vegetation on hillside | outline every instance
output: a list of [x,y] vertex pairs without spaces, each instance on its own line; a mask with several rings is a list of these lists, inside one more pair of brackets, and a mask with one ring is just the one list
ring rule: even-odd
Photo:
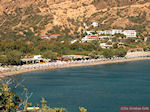
[[[141,5],[142,5],[149,2],[146,0],[139,0],[141,1],[133,0],[100,0],[93,0],[93,4],[95,4],[99,9],[91,11],[89,14],[88,11],[80,12],[79,10],[85,9],[86,7],[91,5],[91,3],[85,3],[82,1],[85,5],[83,5],[81,9],[81,7],[77,5],[76,9],[68,2],[66,2],[67,6],[68,6],[68,10],[64,7],[59,4],[61,8],[60,8],[56,6],[56,10],[52,5],[53,8],[50,7],[52,6],[46,2],[48,1],[38,1],[34,4],[33,1],[27,2],[26,5],[22,6],[16,5],[14,7],[8,7],[9,10],[5,10],[2,12],[0,12],[0,36],[1,38],[5,38],[24,37],[24,31],[27,32],[33,32],[35,36],[48,33],[46,34],[56,33],[54,32],[50,32],[58,25],[60,25],[58,30],[61,30],[69,32],[69,34],[74,34],[74,32],[78,32],[79,33],[83,27],[83,23],[85,23],[89,26],[93,21],[97,21],[99,24],[99,28],[96,29],[100,30],[104,30],[114,28],[130,29],[135,28],[135,31],[136,30],[141,33],[145,33],[149,32],[149,8],[148,6],[138,7],[129,7],[136,4]],[[70,10],[75,10],[72,12],[77,12],[78,14],[76,15],[72,15],[71,17]],[[76,5],[77,0],[73,0],[72,3]],[[3,5],[4,8],[7,3],[6,0]],[[59,13],[56,12],[57,9],[60,9]],[[11,2],[8,2],[9,5],[11,6]],[[92,28],[87,29],[91,31]],[[127,6],[125,7],[120,7],[122,6]],[[105,9],[106,10],[101,10],[101,9]],[[61,22],[61,25],[58,23]]]
[[[11,38],[18,38],[27,37],[27,35],[33,33],[33,36],[36,35],[40,35],[40,31],[43,30],[48,23],[52,23],[53,22],[53,18],[52,14],[42,14],[39,8],[32,5],[31,5],[24,8],[18,8],[18,7],[12,11],[8,13],[9,12],[3,12],[3,13],[0,17],[0,19],[2,23],[0,27],[0,35],[2,39]],[[31,38],[33,38],[32,37],[28,37]]]
[[[42,40],[37,38],[39,37],[35,37],[35,39],[31,40],[31,41],[23,39],[9,39],[1,40],[0,43],[0,63],[2,63],[4,65],[19,65],[20,63],[20,59],[26,57],[28,57],[34,55],[41,55],[45,58],[56,59],[57,56],[70,55],[72,54],[77,55],[88,55],[92,57],[90,58],[95,57],[92,55],[98,56],[103,55],[103,51],[107,51],[103,49],[102,49],[99,44],[101,44],[97,41],[94,41],[85,43],[81,43],[77,42],[73,44],[70,43],[70,41],[63,41],[58,39],[50,40]],[[122,50],[122,49],[117,48],[115,49],[109,49],[113,52],[115,52],[113,56],[121,56],[121,57],[123,56],[119,54]],[[119,50],[120,52],[118,52]]]
[[[124,42],[126,46],[138,46],[136,45],[142,46],[145,50],[149,50],[150,46],[149,45],[149,30],[150,26],[149,21],[149,12],[145,10],[149,10],[149,7],[139,8],[138,9],[130,7],[119,8],[113,9],[114,6],[106,8],[108,10],[100,10],[95,12],[91,12],[91,16],[89,17],[86,16],[86,10],[83,17],[79,12],[79,17],[75,18],[74,17],[62,16],[65,18],[59,17],[54,17],[59,15],[51,11],[56,9],[51,9],[48,5],[46,1],[45,2],[41,2],[33,4],[32,2],[24,6],[20,6],[11,7],[11,10],[6,10],[1,13],[0,20],[0,62],[4,65],[20,65],[20,58],[28,57],[32,55],[37,55],[41,54],[45,58],[49,58],[54,59],[59,56],[70,54],[74,54],[87,55],[95,58],[98,56],[103,55],[107,57],[105,54],[113,52],[109,58],[115,56],[119,56],[121,57],[125,55],[126,51],[121,48],[114,47],[109,49],[102,49],[99,45],[100,43],[94,41],[87,43],[83,43],[77,42],[73,44],[69,44],[71,40],[76,39],[80,41],[82,37],[86,35],[83,31],[90,30],[96,31],[101,30],[106,30],[114,28],[123,29],[133,29],[137,31],[139,36],[144,40],[144,36],[148,37],[147,42],[145,43],[137,43],[131,40],[125,39],[119,40],[117,34],[113,41],[115,43]],[[40,39],[41,31],[45,31],[45,34],[49,36],[53,34],[60,34],[61,36],[59,39],[45,40]],[[62,19],[63,25],[54,25],[56,18]],[[99,23],[99,27],[94,27],[90,25],[94,21]],[[100,1],[108,3],[108,0],[94,0],[93,4],[94,3],[98,4]],[[109,2],[117,3],[115,2],[122,4],[117,0]],[[91,4],[85,3],[84,7]],[[85,24],[89,27],[87,28],[82,24]],[[78,8],[74,8],[75,12]],[[71,5],[69,9],[72,9]],[[67,10],[65,12],[67,15]],[[72,2],[76,3],[75,1]]]
[[97,9],[101,9],[107,7],[107,8],[110,7],[108,8],[113,7],[119,6],[118,7],[131,5],[138,4],[143,4],[149,2],[148,0],[93,0],[92,4],[93,3],[97,8]]

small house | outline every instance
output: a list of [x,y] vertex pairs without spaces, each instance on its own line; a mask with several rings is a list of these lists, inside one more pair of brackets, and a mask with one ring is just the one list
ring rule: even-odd
[[99,39],[98,35],[88,35],[84,37],[83,37],[81,41],[84,42],[89,42],[94,40],[98,40]]
[[94,27],[98,27],[98,23],[97,22],[93,22],[91,25]]
[[124,32],[120,29],[112,29],[112,35],[117,34],[122,34]]
[[127,38],[130,37],[136,37],[136,31],[134,30],[124,30],[123,33]]
[[54,34],[49,37],[57,38],[61,36],[60,34]]
[[111,46],[113,45],[109,45],[105,43],[100,43],[100,46],[105,49],[113,47]]
[[76,60],[89,59],[89,56],[79,55],[63,55],[63,58],[66,60]]
[[46,35],[43,35],[39,37],[42,39],[55,39],[61,36],[60,34],[54,34],[50,36]]
[[140,39],[136,39],[135,42],[142,42],[144,40]]

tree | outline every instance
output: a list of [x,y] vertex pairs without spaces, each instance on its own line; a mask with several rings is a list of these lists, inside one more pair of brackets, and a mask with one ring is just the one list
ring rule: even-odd
[[118,48],[118,43],[114,43],[116,44],[113,44],[113,47],[114,49]]
[[88,55],[92,58],[96,58],[94,59],[98,58],[99,52],[95,51],[90,52]]
[[57,55],[57,54],[51,51],[45,51],[43,54],[43,58],[51,59],[53,59],[51,60],[56,59]]
[[119,38],[120,37],[124,38],[127,37],[123,34],[117,33],[119,34],[114,34],[115,37]]
[[125,57],[126,53],[127,55],[127,50],[122,48],[120,48],[115,51],[115,55],[118,57]]
[[21,59],[22,53],[20,51],[12,50],[14,51],[10,51],[7,55],[7,64],[15,65],[19,65],[21,61]]
[[101,50],[101,49],[99,41],[93,40],[95,41],[93,41],[90,43],[92,48],[93,48],[93,50],[97,51]]
[[80,112],[88,112],[86,111],[88,110],[83,107],[79,107]]
[[113,51],[111,50],[113,49],[105,49],[103,52],[103,56],[106,58],[112,58],[114,55]]
[[[10,84],[12,84],[11,80],[8,80],[8,82],[2,83],[0,85],[0,112],[17,112],[15,111],[20,110],[22,112],[26,112],[28,111],[28,107],[32,105],[29,105],[28,100],[29,97],[30,99],[31,94],[30,97],[29,95],[27,99],[23,101],[23,100],[12,91],[12,88],[9,87]],[[66,112],[66,109],[64,108],[50,108],[47,104],[47,102],[43,97],[41,101],[41,106],[40,106],[37,108],[35,108],[33,107],[32,111],[41,112]],[[86,111],[88,110],[83,107],[79,107],[80,112],[88,112]],[[28,94],[28,90],[25,88],[24,87],[25,97],[26,98]],[[15,84],[15,88],[19,86],[20,84],[19,82],[16,86]],[[24,108],[24,109],[21,107],[23,104]],[[30,109],[31,111],[31,108]]]
[[65,112],[67,110],[64,108],[50,108],[49,105],[48,107],[46,103],[48,102],[45,100],[46,99],[42,97],[41,104],[42,102],[42,104],[41,108],[39,112]]
[[0,64],[4,65],[7,64],[7,57],[4,55],[0,55]]
[[127,44],[131,44],[135,42],[135,38],[127,38],[124,42]]
[[5,112],[16,112],[14,111],[18,109],[18,106],[21,101],[21,99],[13,92],[12,92],[11,88],[9,88],[7,84],[1,84],[0,87],[0,104],[1,108],[0,106],[0,111]]

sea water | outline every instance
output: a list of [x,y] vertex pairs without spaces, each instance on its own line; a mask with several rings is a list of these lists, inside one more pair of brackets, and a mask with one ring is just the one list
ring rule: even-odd
[[18,75],[13,77],[16,82],[20,82],[20,81],[24,80],[22,83],[22,87],[18,87],[18,88],[14,90],[17,94],[21,96],[24,87],[29,89],[29,93],[33,93],[32,97],[30,98],[29,102],[32,102],[33,106],[40,104],[41,98],[42,96],[47,100],[47,104],[51,107],[62,107],[66,108],[68,112],[79,112],[79,107],[84,107],[90,112],[120,112],[120,105],[150,105],[150,61],[140,61],[121,63],[91,66],[77,67],[67,68],[45,71],[40,71]]

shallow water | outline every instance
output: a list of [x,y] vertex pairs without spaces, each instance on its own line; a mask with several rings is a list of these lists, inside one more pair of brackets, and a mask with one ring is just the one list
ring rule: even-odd
[[[17,81],[25,79],[24,80],[23,84],[30,92],[34,92],[30,100],[35,105],[40,103],[41,97],[44,97],[48,102],[51,107],[62,107],[66,108],[70,112],[78,112],[79,105],[87,108],[89,112],[119,112],[120,105],[150,105],[150,61],[145,61],[141,61],[122,63],[105,65],[89,66],[80,67],[68,68],[59,69],[51,71],[43,71],[37,72],[27,73],[20,75],[15,76],[14,79]],[[15,90],[18,94],[21,94],[22,90],[20,87]]]

